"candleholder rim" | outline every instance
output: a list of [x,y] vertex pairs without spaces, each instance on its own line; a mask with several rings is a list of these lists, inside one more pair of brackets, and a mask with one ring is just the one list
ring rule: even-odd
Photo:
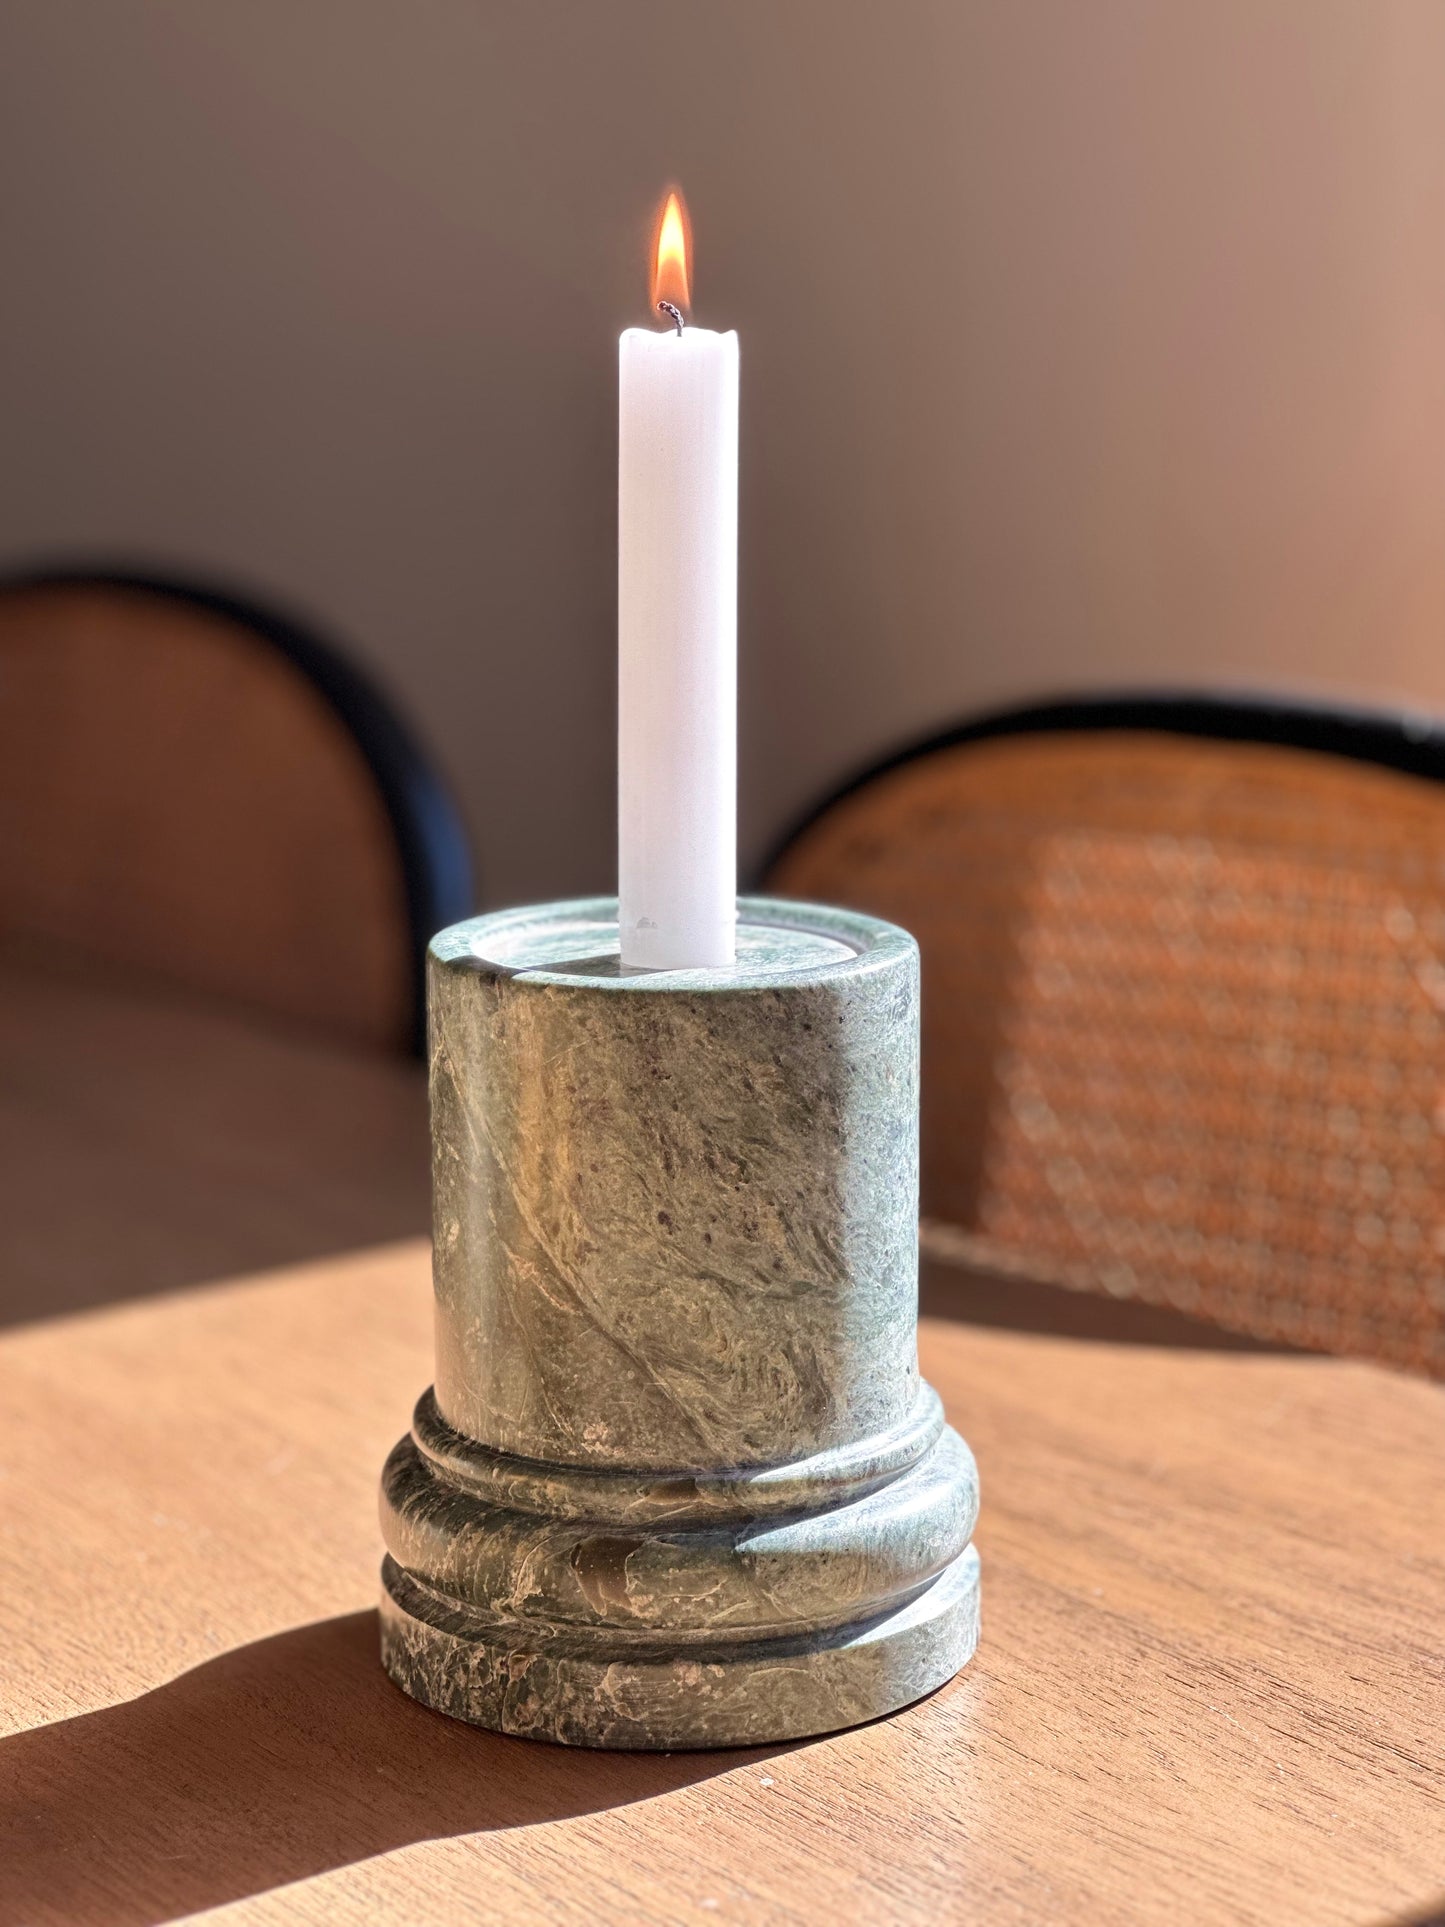
[[628,994],[753,992],[820,984],[913,961],[918,956],[915,940],[903,928],[866,913],[782,898],[740,897],[738,903],[739,956],[735,965],[644,970],[621,967],[616,897],[590,897],[509,908],[480,915],[437,932],[428,951],[435,965],[505,977],[521,984]]

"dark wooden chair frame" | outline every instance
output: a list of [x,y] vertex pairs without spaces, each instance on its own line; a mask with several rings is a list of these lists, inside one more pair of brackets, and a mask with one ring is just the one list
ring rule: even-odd
[[195,580],[113,566],[36,567],[0,576],[0,593],[61,587],[84,587],[157,597],[213,614],[232,623],[284,656],[326,701],[355,742],[371,772],[389,818],[401,867],[408,920],[412,1002],[410,1041],[416,1055],[425,1051],[425,950],[434,932],[473,913],[476,900],[471,852],[462,820],[449,792],[387,697],[333,644],[307,624],[235,590]]
[[986,713],[894,751],[847,780],[805,813],[771,849],[759,871],[758,888],[792,844],[838,803],[888,773],[938,751],[986,740],[1018,735],[1113,731],[1152,732],[1200,739],[1290,747],[1376,765],[1445,783],[1445,720],[1423,712],[1399,712],[1252,694],[1178,692],[1132,692],[1106,695],[1069,695],[1038,704]]

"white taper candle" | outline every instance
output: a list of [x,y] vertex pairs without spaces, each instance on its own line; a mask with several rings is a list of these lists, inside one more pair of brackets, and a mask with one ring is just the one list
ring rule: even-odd
[[690,328],[624,331],[620,343],[619,557],[619,923],[623,967],[664,969],[728,965],[735,961],[736,889],[736,654],[739,353],[737,335]]

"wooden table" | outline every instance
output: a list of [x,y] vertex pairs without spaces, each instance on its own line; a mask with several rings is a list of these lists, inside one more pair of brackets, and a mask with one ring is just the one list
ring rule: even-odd
[[[375,1662],[376,1473],[431,1368],[427,1254],[419,1237],[330,1257],[365,1213],[328,1150],[282,1119],[304,1086],[310,1118],[362,1114],[379,1153],[420,1127],[414,1074],[258,1032],[246,1050],[228,1019],[30,982],[51,1026],[44,1051],[27,1052],[0,1020],[0,1115],[7,1143],[26,1138],[32,1200],[9,1195],[0,1249],[20,1259],[24,1322],[0,1335],[0,1922],[157,1923],[213,1907],[216,1920],[322,1923],[573,1922],[1369,1923],[1431,1917],[1445,1891],[1445,1392],[1371,1367],[1308,1358],[1019,1330],[977,1323],[965,1288],[933,1280],[922,1359],[982,1463],[985,1629],[979,1659],[949,1688],[891,1720],[818,1742],[757,1752],[663,1757],[585,1755],[496,1737],[427,1714],[391,1688]],[[52,1218],[66,1173],[38,1174],[45,1142],[97,1187],[103,1239],[126,1244],[124,1191],[95,1137],[101,1108],[137,1199],[133,1256],[111,1266],[114,1303],[67,1316],[32,1316],[52,1234],[59,1299],[80,1302],[72,1267],[102,1235]],[[215,1281],[225,1228],[254,1267],[246,1196],[307,1251],[310,1263]],[[214,1201],[179,1196],[163,1296],[139,1297],[165,1219],[157,1201],[200,1164]],[[219,1095],[189,1133],[170,1115],[183,1088],[243,1087],[250,1142]],[[129,1081],[103,1098],[90,1086],[102,1034],[106,1075]],[[90,1133],[78,1155],[65,1116]]]

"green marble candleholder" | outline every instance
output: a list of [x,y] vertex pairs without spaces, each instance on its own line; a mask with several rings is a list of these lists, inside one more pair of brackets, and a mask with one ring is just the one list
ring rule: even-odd
[[431,1708],[505,1732],[594,1747],[677,1749],[780,1741],[839,1728],[892,1711],[945,1682],[973,1653],[978,1621],[975,1463],[917,1368],[918,954],[906,932],[869,917],[800,904],[744,899],[734,969],[624,973],[618,963],[615,901],[593,900],[505,912],[457,925],[433,939],[429,959],[437,1376],[383,1472],[383,1660],[395,1682]]

